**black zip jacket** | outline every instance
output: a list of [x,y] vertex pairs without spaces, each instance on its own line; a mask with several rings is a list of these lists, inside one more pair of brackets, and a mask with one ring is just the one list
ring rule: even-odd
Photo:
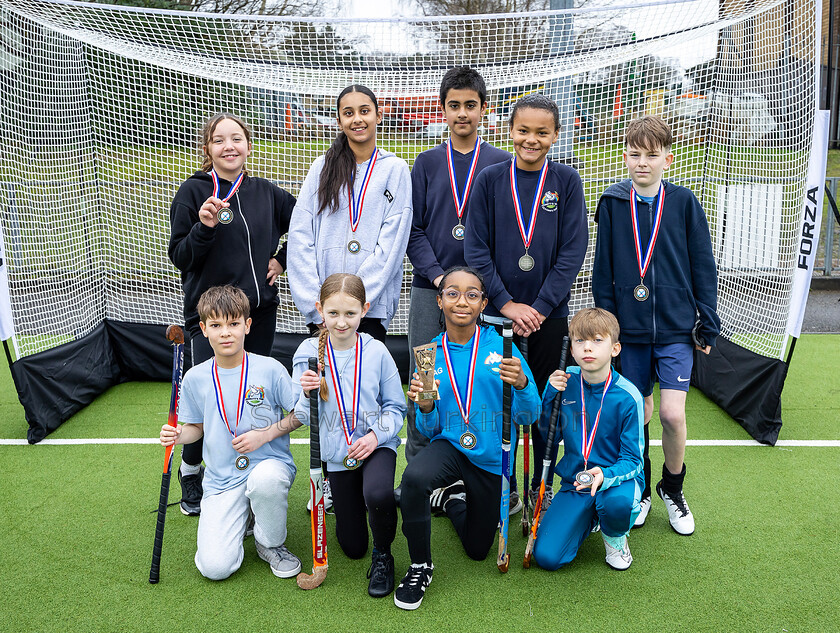
[[[286,246],[279,247],[280,238],[287,233],[295,199],[291,194],[265,179],[245,176],[239,189],[229,201],[234,220],[226,225],[220,223],[211,228],[201,223],[198,216],[199,209],[212,192],[213,186],[209,172],[198,171],[181,185],[174,198],[170,209],[171,231],[168,253],[171,260],[180,271],[184,296],[184,319],[188,327],[198,321],[196,306],[201,294],[212,286],[230,284],[240,287],[248,297],[253,311],[277,307],[277,285],[269,285],[266,279],[269,261],[273,256],[286,270]],[[220,179],[220,198],[225,197],[233,183]]]

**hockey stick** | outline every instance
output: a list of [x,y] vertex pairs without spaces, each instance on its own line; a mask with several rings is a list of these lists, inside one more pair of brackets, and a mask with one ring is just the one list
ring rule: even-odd
[[[171,473],[172,458],[174,445],[166,447],[161,484],[153,551],[149,580],[150,584],[156,584],[159,580],[160,564],[167,506],[168,502]],[[167,339],[173,343],[173,358],[172,385],[168,418],[168,424],[173,427],[177,426],[177,409],[183,370],[184,336],[182,328],[176,325],[171,325],[167,328],[166,335]]]
[[[530,530],[530,481],[530,425],[523,425],[523,442],[524,446],[523,465],[523,481],[520,496],[523,502],[523,506],[521,522],[522,536],[526,537]],[[528,359],[528,339],[523,337],[520,341],[521,352],[526,363]]]
[[[502,483],[500,509],[500,523],[497,565],[500,571],[505,574],[508,570],[509,562],[508,544],[510,491],[511,435],[511,419],[512,385],[507,382],[503,382],[502,409]],[[512,323],[509,319],[504,321],[503,328],[503,359],[509,359],[512,355]]]
[[[529,568],[531,558],[539,524],[542,517],[542,506],[544,498],[547,478],[551,462],[551,456],[559,415],[562,398],[562,392],[558,392],[553,400],[548,429],[538,498],[535,506],[531,530],[526,547],[523,563],[523,568]],[[560,371],[565,371],[570,340],[568,336],[564,336],[562,344],[559,367]]]
[[[325,506],[323,492],[323,477],[320,448],[318,401],[319,396],[318,389],[314,389],[309,393],[310,407],[310,495],[312,510],[310,514],[310,518],[313,552],[313,571],[311,575],[300,572],[297,577],[297,583],[300,588],[306,590],[314,589],[322,584],[326,577],[328,568],[325,516]],[[318,359],[313,357],[309,359],[309,369],[318,374]]]
[[523,442],[524,446],[523,461],[523,480],[520,497],[523,503],[521,526],[523,537],[527,536],[530,530],[530,519],[529,515],[530,507],[530,496],[529,492],[530,486],[530,449],[529,424],[523,427]]

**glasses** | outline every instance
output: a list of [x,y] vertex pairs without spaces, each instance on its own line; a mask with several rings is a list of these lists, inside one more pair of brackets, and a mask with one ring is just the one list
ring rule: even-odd
[[484,294],[483,292],[476,290],[468,290],[463,292],[450,288],[441,292],[441,295],[444,301],[451,303],[455,303],[462,297],[470,304],[477,304],[482,301]]

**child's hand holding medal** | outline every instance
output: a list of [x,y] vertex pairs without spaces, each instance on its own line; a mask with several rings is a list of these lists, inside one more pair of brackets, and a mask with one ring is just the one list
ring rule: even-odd
[[199,210],[199,219],[201,223],[213,229],[220,221],[220,213],[230,207],[230,203],[223,201],[217,197],[211,196],[203,203]]

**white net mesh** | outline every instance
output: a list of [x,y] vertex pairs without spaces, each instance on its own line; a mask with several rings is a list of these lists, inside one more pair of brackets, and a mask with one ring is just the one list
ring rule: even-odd
[[[0,163],[0,219],[6,242],[18,355],[30,354],[86,334],[105,318],[144,323],[180,322],[182,299],[178,274],[167,257],[169,203],[178,185],[199,166],[198,133],[204,120],[219,110],[234,112],[252,125],[256,145],[248,169],[297,194],[308,166],[327,148],[334,134],[334,98],[348,83],[365,83],[378,95],[385,114],[378,143],[412,163],[417,154],[439,142],[447,131],[436,103],[441,76],[451,65],[474,65],[488,81],[490,111],[482,130],[483,137],[508,150],[506,119],[512,102],[525,93],[542,89],[559,103],[563,126],[557,153],[581,171],[591,217],[602,190],[625,175],[620,155],[626,121],[645,113],[661,114],[673,125],[677,140],[670,180],[691,187],[706,208],[720,273],[719,310],[727,338],[766,356],[778,356],[783,345],[800,208],[814,113],[815,0],[697,0],[633,5],[588,1],[572,11],[438,19],[366,20],[291,19],[157,11],[55,0],[1,0],[0,5],[0,102],[8,143]],[[589,253],[573,289],[572,312],[592,302],[589,290],[595,230],[592,223]],[[278,330],[303,331],[303,324],[282,277]],[[405,292],[390,332],[405,333],[411,268],[406,259]]]

